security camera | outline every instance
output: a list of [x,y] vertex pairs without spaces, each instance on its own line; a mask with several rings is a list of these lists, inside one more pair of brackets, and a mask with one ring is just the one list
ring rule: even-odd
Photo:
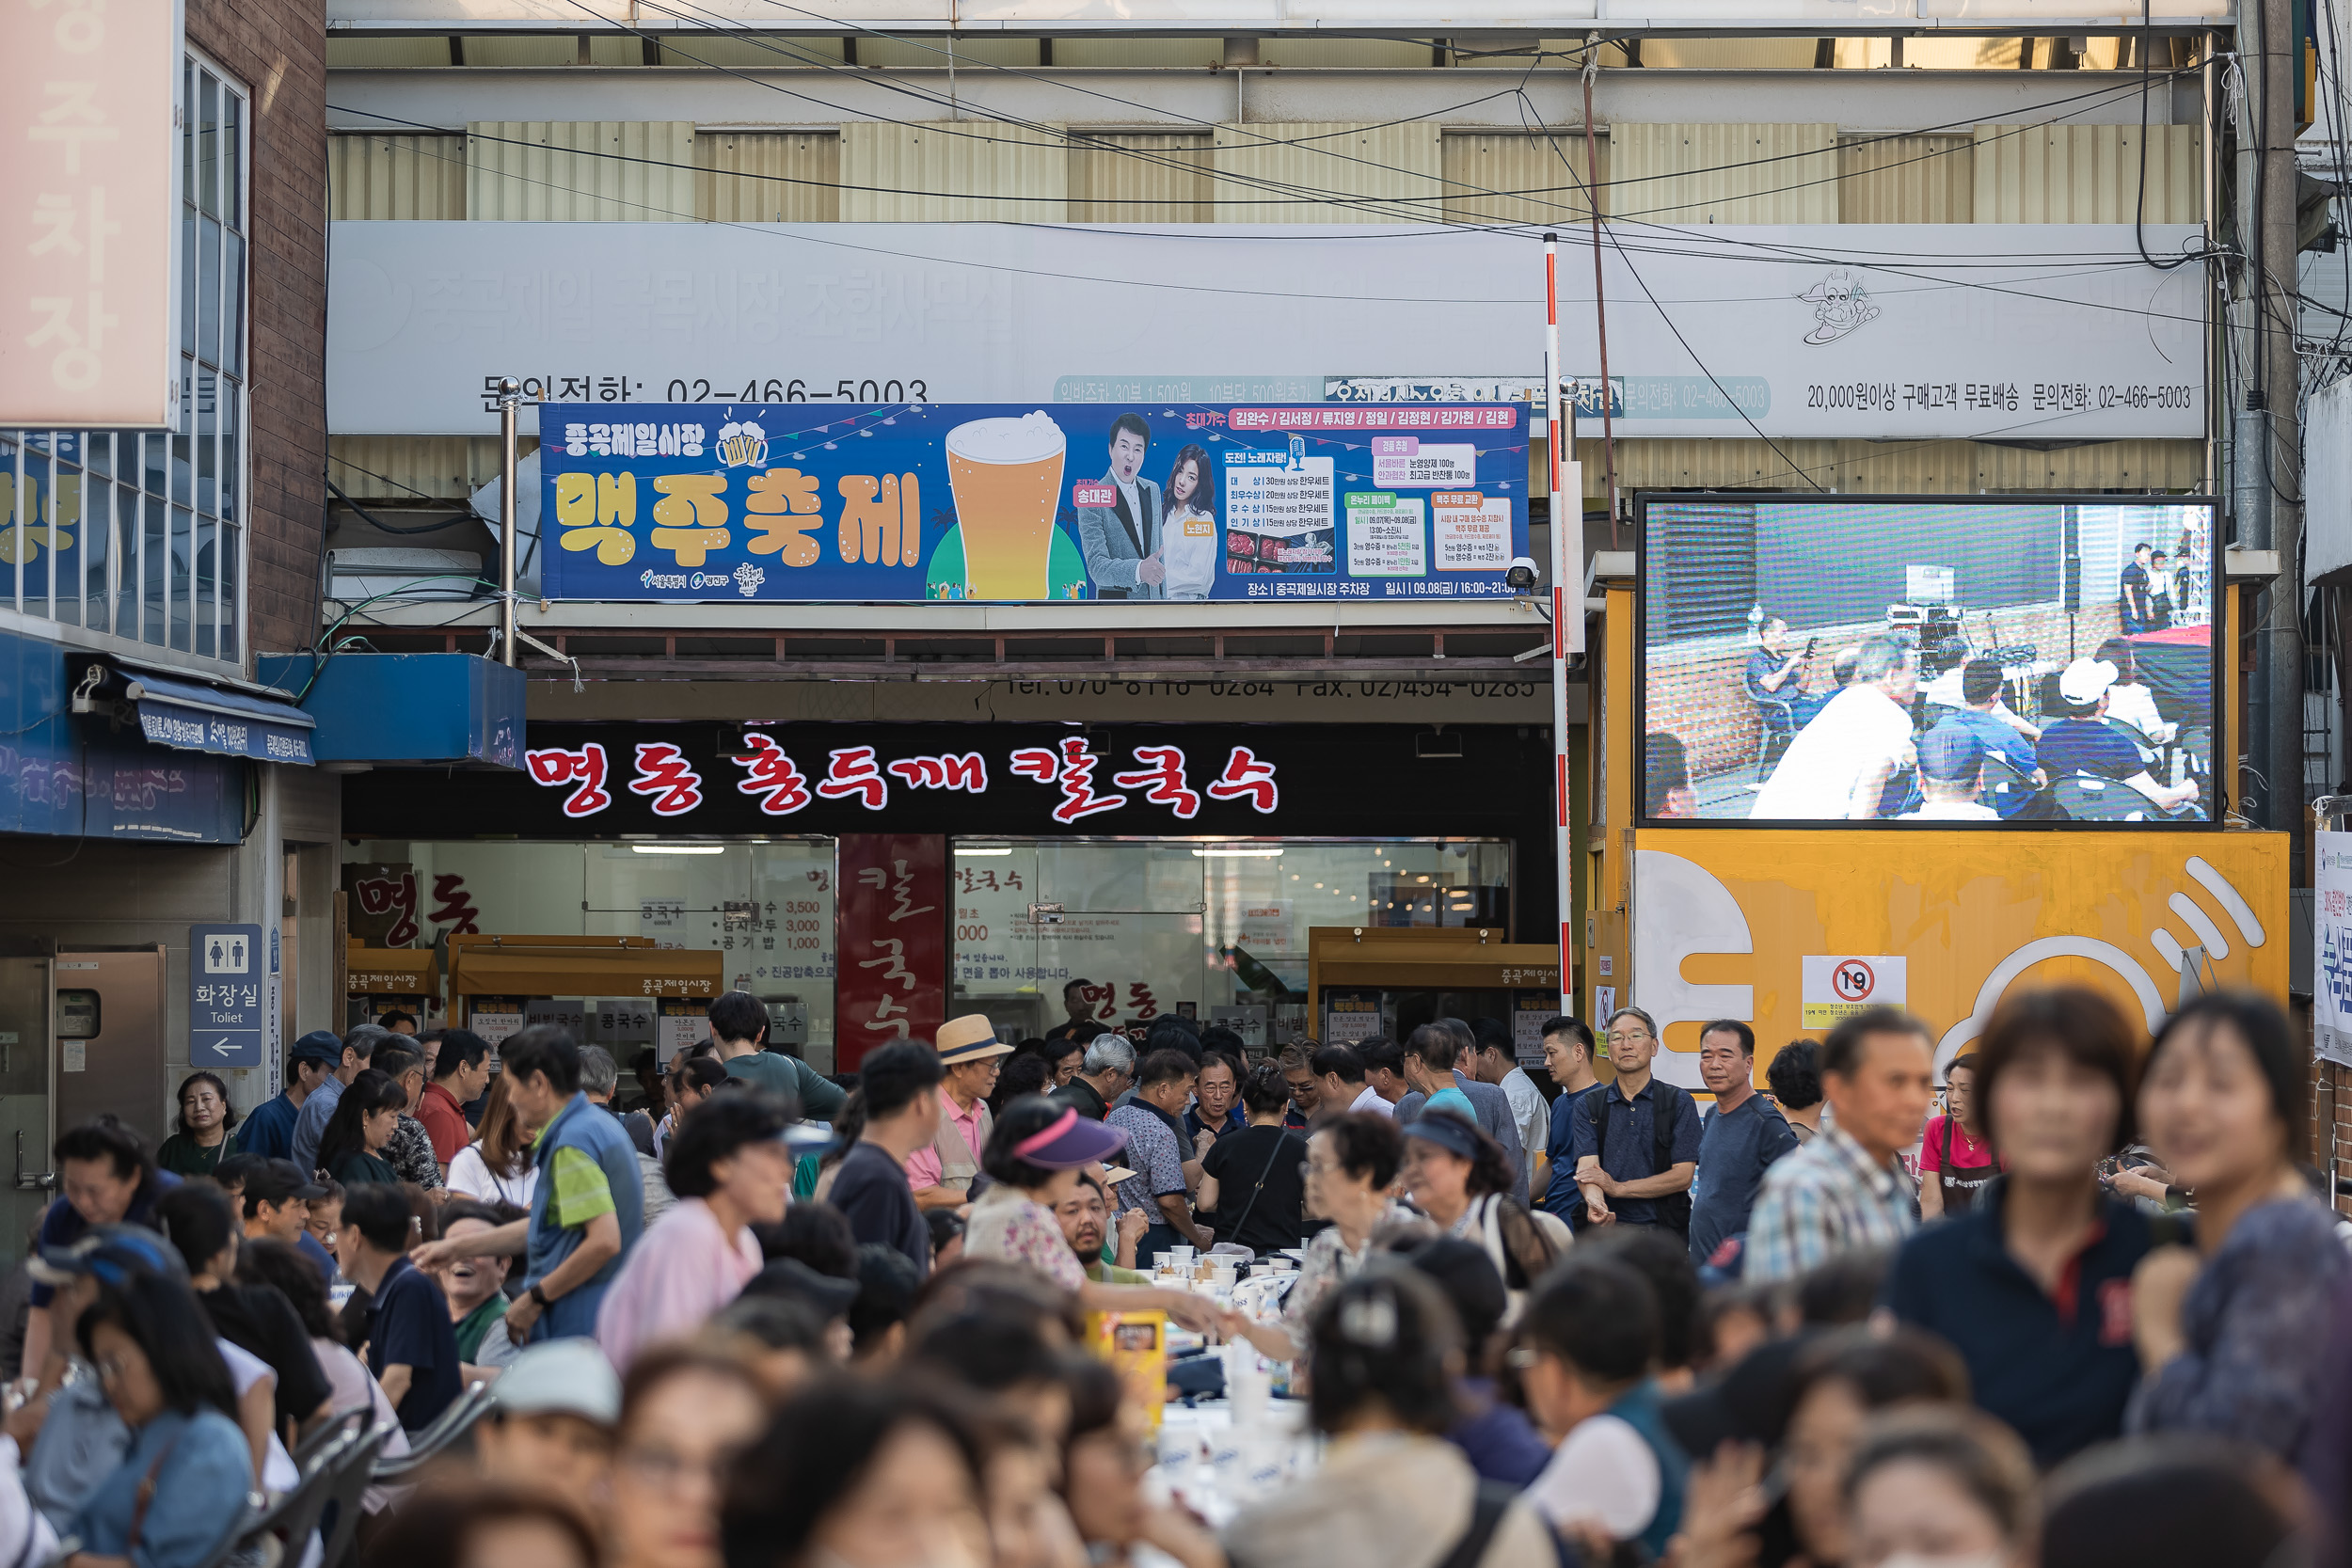
[[1505,578],[1506,584],[1517,593],[1523,594],[1533,590],[1538,578],[1538,572],[1535,562],[1531,558],[1521,557],[1513,560],[1506,571]]

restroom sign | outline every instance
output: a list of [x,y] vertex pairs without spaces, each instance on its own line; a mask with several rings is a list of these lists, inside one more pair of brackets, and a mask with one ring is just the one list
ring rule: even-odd
[[1844,1019],[1878,1006],[1903,1007],[1907,999],[1906,958],[1879,955],[1806,955],[1802,959],[1801,1025],[1807,1030],[1829,1029]]
[[263,1066],[263,1040],[274,978],[264,948],[264,932],[259,925],[199,925],[189,927],[190,984],[188,1062],[199,1068],[254,1068]]

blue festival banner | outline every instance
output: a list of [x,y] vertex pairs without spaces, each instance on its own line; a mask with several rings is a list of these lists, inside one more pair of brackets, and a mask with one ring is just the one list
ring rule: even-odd
[[1515,405],[911,405],[540,404],[544,591],[549,598],[596,600],[956,601],[1031,602],[1120,598],[1177,600],[1509,596],[1506,569],[1528,550],[1528,410]]

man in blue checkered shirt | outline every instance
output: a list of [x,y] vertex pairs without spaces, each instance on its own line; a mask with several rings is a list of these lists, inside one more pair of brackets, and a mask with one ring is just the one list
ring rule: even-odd
[[1847,1251],[1897,1244],[1919,1226],[1915,1182],[1899,1156],[1919,1137],[1933,1094],[1933,1050],[1924,1023],[1893,1008],[1880,1007],[1842,1020],[1826,1038],[1820,1055],[1821,1082],[1836,1124],[1768,1169],[1750,1220],[1742,1276],[1754,1282],[1791,1279]]

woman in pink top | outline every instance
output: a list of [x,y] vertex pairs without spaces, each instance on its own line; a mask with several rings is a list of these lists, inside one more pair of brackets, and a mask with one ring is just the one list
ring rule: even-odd
[[797,1157],[786,1140],[794,1120],[782,1101],[759,1090],[716,1093],[689,1112],[667,1144],[666,1172],[678,1201],[632,1248],[599,1308],[596,1338],[613,1367],[625,1374],[635,1356],[654,1345],[689,1336],[735,1297],[764,1262],[751,1226],[783,1220]]
[[2001,1167],[1972,1101],[1978,1059],[1973,1052],[1957,1056],[1947,1068],[1946,1113],[1931,1117],[1925,1126],[1919,1159],[1920,1180],[1919,1202],[1923,1221],[1954,1216],[1966,1211]]

